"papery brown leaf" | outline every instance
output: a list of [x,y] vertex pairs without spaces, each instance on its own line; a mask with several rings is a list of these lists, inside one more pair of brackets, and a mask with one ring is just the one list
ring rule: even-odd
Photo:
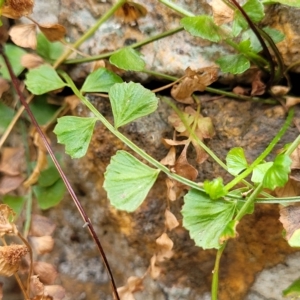
[[213,16],[214,22],[216,25],[220,25],[231,22],[233,19],[234,15],[234,11],[227,5],[221,0],[212,0],[209,4],[212,8],[213,12]]
[[281,197],[290,197],[299,196],[300,194],[300,182],[295,180],[291,178],[290,177],[286,184],[282,187],[277,187],[275,190],[276,196]]
[[234,87],[232,91],[234,94],[241,95],[249,95],[249,89],[239,86],[235,86],[237,87]]
[[7,92],[8,90],[9,92],[10,86],[9,82],[5,79],[4,78],[0,78],[0,93],[1,103],[2,101],[3,103],[2,98],[3,93]]
[[291,179],[297,182],[300,182],[300,170],[298,169],[292,169],[290,175],[289,174],[289,179]]
[[40,295],[38,295],[30,299],[33,300],[53,300],[53,298],[52,297],[48,295],[49,296]]
[[38,275],[38,276],[40,280],[43,284],[53,284],[55,280],[57,277],[58,273],[55,267],[51,264],[44,262],[38,261],[33,263],[33,270],[36,275]]
[[16,214],[15,213],[10,207],[5,204],[1,204],[0,207],[0,236],[2,237],[7,234],[12,235],[17,235],[18,231],[13,221]]
[[[185,126],[180,118],[176,113],[172,113],[168,118],[169,123],[173,126],[176,130],[177,131],[181,133],[186,131],[187,130]],[[182,113],[185,120],[188,126],[192,126],[191,125],[194,121],[195,117],[187,113]]]
[[299,102],[300,104],[300,97],[285,96],[287,97],[285,97],[286,101],[286,107],[289,108],[298,104]]
[[23,176],[20,175],[14,176],[5,175],[0,178],[0,194],[3,195],[7,194],[12,191],[16,189],[21,185],[24,180]]
[[11,276],[18,271],[21,260],[28,252],[28,248],[26,246],[22,245],[10,245],[8,246],[0,246],[0,275],[5,276]]
[[172,200],[170,201],[175,201],[178,197],[177,198],[178,194],[177,196],[176,182],[173,180],[169,178],[167,178],[166,181],[167,189],[167,193],[168,199]]
[[292,153],[290,156],[291,160],[292,160],[291,167],[292,171],[294,169],[300,169],[300,146],[297,146],[297,147]]
[[265,93],[266,87],[265,83],[261,80],[262,74],[262,73],[263,72],[259,71],[257,72],[256,72],[252,81],[252,85],[251,96],[262,95]]
[[37,45],[36,30],[36,25],[34,24],[23,24],[19,25],[15,25],[9,30],[9,34],[13,42],[17,45],[21,47],[34,49],[35,50]]
[[2,8],[2,15],[8,18],[17,19],[23,16],[26,16],[32,13],[34,2],[33,0],[6,0],[3,7]]
[[54,246],[54,240],[51,236],[33,237],[31,236],[29,239],[32,246],[38,255],[39,254],[43,254],[48,253],[52,251]]
[[162,139],[163,144],[166,146],[172,146],[185,145],[189,143],[190,142],[186,139],[187,140],[182,140],[178,141],[180,140],[166,139]]
[[[37,275],[32,275],[30,279],[30,287],[31,293],[36,297],[45,295],[44,294],[44,284],[41,283]],[[38,298],[33,298],[36,299],[40,299]]]
[[286,231],[286,239],[289,240],[292,236],[294,232],[300,228],[300,206],[298,205],[292,205],[288,206],[282,207],[280,209],[280,217],[279,219],[283,226]]
[[157,266],[156,265],[157,258],[156,255],[153,255],[150,260],[150,274],[152,279],[157,279],[159,276],[161,272],[161,268]]
[[65,27],[59,24],[38,24],[39,28],[49,41],[52,42],[58,41],[64,38],[66,31]]
[[177,227],[179,224],[179,223],[174,214],[169,211],[171,210],[166,209],[165,214],[165,224],[168,230],[170,230],[170,231]]
[[290,90],[290,88],[286,86],[281,86],[277,85],[279,86],[273,86],[272,85],[271,90],[274,95],[279,97],[282,96],[286,95]]
[[13,176],[21,174],[20,173],[24,156],[24,150],[23,148],[19,148],[5,147],[2,152],[2,154],[0,166],[0,172],[4,173],[4,174]]
[[192,104],[194,101],[191,95],[196,91],[204,91],[206,87],[212,83],[217,80],[217,72],[216,68],[212,67],[203,68],[195,71],[188,67],[185,71],[185,76],[182,81],[172,87],[171,94],[173,98],[179,102],[187,104]]
[[64,100],[70,107],[71,111],[74,111],[81,102],[79,98],[75,95],[71,95],[66,97],[65,96]]
[[55,223],[47,217],[35,214],[33,214],[31,218],[31,224],[30,231],[30,235],[39,237],[47,235],[52,235],[56,227]]
[[159,162],[162,164],[168,166],[173,166],[175,165],[176,157],[176,152],[175,147],[171,147],[166,157],[165,157]]
[[122,7],[118,9],[115,13],[115,17],[116,17],[122,20],[122,22],[127,23],[131,23],[135,22],[140,18],[146,16],[147,12],[147,9],[143,6],[137,3],[129,1],[126,2],[126,3],[122,5]]
[[133,300],[135,299],[133,295],[133,293],[137,292],[138,291],[142,291],[144,288],[143,283],[143,279],[138,277],[132,276],[130,277],[129,277],[125,286],[120,287],[117,289],[120,299],[121,300]]
[[[46,168],[48,164],[47,157],[47,151],[45,147],[45,145],[40,135],[34,130],[32,134],[31,135],[33,136],[34,140],[34,144],[37,148],[38,154],[37,158],[37,162],[33,171],[27,180],[23,183],[24,187],[28,188],[30,186],[35,184],[38,180],[41,171],[45,169]],[[50,140],[48,138],[48,140],[50,144]]]
[[193,181],[196,179],[198,175],[198,171],[190,164],[188,162],[186,157],[188,145],[186,145],[183,150],[176,162],[174,167],[175,171],[177,174],[186,178]]
[[105,60],[97,60],[93,62],[92,61],[91,67],[92,65],[91,70],[91,74],[94,70],[95,71],[100,68],[104,68],[106,67]]
[[64,288],[62,286],[58,285],[46,285],[45,288],[45,292],[44,292],[48,297],[51,296],[51,299],[56,300],[60,300],[64,299],[66,292]]
[[28,69],[33,69],[38,67],[45,63],[42,57],[41,57],[36,54],[33,54],[29,53],[24,55],[21,57],[21,65],[24,67]]
[[172,250],[174,242],[173,244],[173,242],[168,236],[166,233],[163,233],[160,237],[156,239],[157,248],[156,259],[159,262],[161,262],[167,259],[170,259],[173,255],[174,254]]

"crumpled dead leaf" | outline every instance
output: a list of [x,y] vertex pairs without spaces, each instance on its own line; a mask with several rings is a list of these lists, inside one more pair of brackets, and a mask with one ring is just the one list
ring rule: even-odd
[[284,237],[288,240],[291,238],[295,231],[300,229],[300,206],[298,205],[288,205],[290,206],[281,207],[280,210],[280,217],[279,219],[283,226],[286,231],[286,236]]
[[1,172],[7,175],[13,176],[18,175],[20,174],[22,165],[24,161],[24,149],[22,148],[18,148],[6,147],[2,149],[2,154],[0,166],[0,172]]
[[44,284],[53,284],[58,275],[58,273],[55,267],[51,264],[45,262],[39,261],[37,261],[33,263],[33,270],[35,274],[39,276],[40,281]]
[[162,164],[168,166],[173,166],[175,165],[176,157],[176,151],[175,147],[171,147],[167,155],[168,156],[166,156],[159,162]]
[[47,217],[35,214],[33,214],[31,218],[31,224],[30,231],[30,235],[34,236],[39,237],[47,235],[52,235],[56,227],[55,223]]
[[231,22],[232,21],[234,17],[234,13],[233,9],[232,9],[221,0],[213,0],[208,4],[212,7],[214,23],[217,25],[220,25]]
[[123,23],[135,23],[138,19],[146,16],[147,14],[147,9],[142,5],[134,2],[128,1],[122,5],[115,13],[115,17],[116,17],[122,20]]
[[261,71],[257,71],[255,74],[253,80],[252,78],[252,83],[251,96],[255,96],[262,95],[265,93],[266,89],[266,84],[262,81],[261,76],[262,78],[262,73]]
[[[183,114],[188,125],[192,128],[194,122],[198,122],[197,123],[194,133],[201,141],[212,138],[215,134],[214,127],[212,123],[211,118],[207,117],[203,117],[202,115],[197,113],[192,107],[189,106],[185,108],[185,113]],[[201,164],[208,158],[207,154],[198,143],[196,139],[191,136],[189,131],[188,131],[178,115],[174,112],[168,119],[172,126],[179,132],[180,132],[180,136],[184,136],[190,138],[193,145],[195,149],[197,154],[196,159],[197,163]]]
[[153,255],[150,260],[150,274],[151,278],[156,279],[158,278],[161,272],[161,268],[156,265],[157,258],[156,255]]
[[34,2],[33,0],[6,0],[2,8],[2,15],[8,18],[17,19],[23,17],[21,16],[26,16],[32,13]]
[[38,24],[38,26],[41,31],[46,37],[50,42],[54,42],[63,39],[66,33],[66,30],[64,26],[59,24]]
[[21,58],[21,65],[26,68],[29,69],[33,69],[38,67],[45,63],[42,57],[41,57],[36,54],[30,53],[26,53],[28,54],[24,54]]
[[285,97],[286,101],[286,108],[289,108],[298,104],[299,102],[300,104],[300,97],[287,96]]
[[185,77],[177,84],[172,87],[171,94],[173,98],[179,102],[187,104],[192,104],[194,101],[191,95],[196,91],[204,91],[206,87],[216,81],[218,77],[217,69],[214,67],[208,67],[200,69],[195,71],[188,67],[185,71]]
[[22,245],[11,245],[7,246],[0,246],[0,275],[3,276],[11,276],[18,271],[20,264],[22,258],[28,253],[28,249],[26,246]]
[[171,231],[172,230],[178,226],[179,224],[179,223],[174,214],[169,211],[171,210],[166,209],[165,214],[165,225],[167,228],[167,229]]
[[166,233],[163,233],[160,237],[156,239],[157,249],[156,256],[156,260],[159,262],[165,261],[166,259],[170,259],[173,255],[174,254],[172,250],[174,244],[172,240],[170,239]]
[[13,176],[5,175],[0,178],[0,193],[1,195],[5,195],[15,190],[19,187],[20,187],[24,179],[22,175]]
[[299,196],[300,194],[300,180],[297,181],[290,177],[287,182],[283,187],[277,187],[275,190],[276,195],[279,197],[290,197]]
[[54,239],[50,236],[44,235],[46,236],[38,237],[30,236],[29,239],[30,242],[37,254],[43,254],[48,253],[52,251],[54,246]]
[[7,234],[12,235],[17,235],[18,233],[18,231],[15,224],[13,222],[14,218],[16,214],[15,213],[10,207],[5,204],[1,204],[0,207],[0,236],[2,237]]
[[[48,153],[46,149],[43,141],[41,137],[37,131],[33,130],[32,135],[34,140],[34,144],[37,148],[37,162],[33,171],[27,180],[23,183],[24,187],[28,187],[35,184],[38,180],[41,171],[45,169],[46,168],[48,164],[47,159],[47,153]],[[50,144],[50,140],[48,138],[48,140]]]
[[117,290],[120,298],[120,300],[135,300],[133,294],[138,291],[142,291],[144,289],[143,282],[143,278],[135,277],[136,276],[132,276],[128,278],[127,281],[126,285],[118,288]]
[[36,24],[22,24],[20,25],[16,25],[12,27],[9,31],[9,34],[13,42],[17,45],[21,47],[28,48],[35,50],[37,45],[36,30]]
[[280,97],[286,95],[290,90],[290,88],[286,86],[282,86],[276,85],[278,86],[272,86],[271,89],[272,93],[276,96]]

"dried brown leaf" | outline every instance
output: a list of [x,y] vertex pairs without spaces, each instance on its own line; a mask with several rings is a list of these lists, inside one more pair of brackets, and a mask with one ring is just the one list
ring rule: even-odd
[[283,186],[285,187],[279,187],[275,189],[275,192],[278,197],[292,197],[300,195],[300,185],[299,180],[297,181],[291,178],[289,178],[288,182]]
[[298,146],[293,152],[290,156],[290,157],[292,161],[291,167],[292,171],[294,169],[300,169],[300,146]]
[[2,15],[8,18],[17,19],[23,16],[26,16],[32,13],[34,2],[33,0],[6,0],[3,7],[2,8]]
[[126,285],[118,288],[118,293],[120,297],[120,300],[133,300],[135,299],[133,295],[133,293],[137,292],[138,291],[142,291],[144,288],[143,283],[143,279],[138,277],[132,276],[128,278]]
[[177,174],[193,181],[197,178],[198,174],[198,172],[192,165],[188,163],[187,158],[186,159],[188,145],[186,145],[183,150],[176,162],[174,167],[175,171]]
[[283,226],[286,231],[286,239],[289,240],[292,236],[294,232],[300,228],[300,206],[296,205],[289,205],[291,206],[281,207],[280,210],[280,217],[279,219]]
[[21,47],[27,48],[36,49],[37,44],[36,33],[36,25],[34,24],[23,24],[19,25],[16,25],[11,28],[9,32],[9,34],[13,42],[17,45]]
[[6,176],[1,177],[0,182],[0,194],[4,195],[18,188],[22,183],[24,179],[23,176],[19,175],[15,176],[4,175]]
[[7,175],[13,176],[18,175],[20,174],[24,156],[24,150],[23,148],[19,148],[5,147],[2,152],[2,154],[0,166],[0,172],[1,172]]
[[126,3],[122,5],[122,7],[118,9],[115,13],[115,16],[120,19],[125,23],[132,23],[136,22],[139,18],[146,16],[147,12],[147,9],[143,6],[140,4],[134,2],[128,1]]
[[7,234],[13,235],[17,235],[18,231],[13,221],[16,214],[14,212],[10,207],[5,204],[1,204],[0,207],[0,236],[2,237]]
[[65,27],[59,24],[38,24],[39,28],[49,41],[53,42],[61,40],[65,36],[66,32],[66,31]]
[[48,218],[44,216],[33,214],[31,220],[30,235],[39,237],[47,235],[52,235],[56,227],[55,223],[51,220]]
[[212,6],[214,22],[216,25],[220,25],[231,22],[233,19],[234,15],[234,11],[227,5],[221,0],[212,0],[210,3],[211,8]]
[[177,191],[175,181],[169,178],[166,179],[167,191],[167,195],[168,199],[172,200],[170,201],[174,201],[178,198]]
[[176,159],[176,152],[175,147],[171,147],[166,157],[165,157],[159,162],[162,164],[168,166],[174,166]]
[[51,264],[44,262],[38,261],[33,263],[33,270],[35,274],[39,276],[40,281],[44,284],[53,284],[58,274],[56,268]]
[[38,67],[45,63],[42,57],[41,57],[36,54],[33,54],[29,53],[24,55],[21,57],[21,65],[24,67],[28,69],[33,69]]
[[18,271],[20,264],[22,258],[28,253],[28,249],[26,246],[22,245],[11,245],[7,246],[0,246],[0,275],[5,276],[11,276]]
[[54,246],[54,239],[50,236],[44,236],[40,237],[30,237],[29,239],[32,246],[38,255],[39,254],[43,254],[48,253],[52,251]]
[[[44,294],[44,284],[41,283],[37,275],[32,275],[30,279],[30,289],[34,296],[35,295],[36,297],[39,296],[43,296]],[[35,299],[39,299],[40,298],[33,298]]]
[[49,296],[53,297],[50,299],[56,300],[60,300],[64,298],[66,293],[65,289],[62,286],[58,285],[46,285],[45,288],[45,295],[49,297]]
[[[9,82],[5,79],[4,78],[0,78],[0,98],[2,98],[3,93],[7,92],[8,90],[9,92],[10,86]],[[2,102],[2,99],[1,100]]]
[[157,266],[156,265],[157,258],[154,254],[150,260],[150,272],[151,278],[156,279],[158,278],[161,272],[161,268]]
[[266,90],[266,86],[264,82],[263,82],[261,78],[262,77],[262,73],[263,72],[259,71],[257,72],[256,72],[252,81],[252,85],[251,96],[262,95],[264,94]]
[[299,102],[300,104],[300,97],[285,96],[287,97],[285,97],[286,101],[286,107],[289,108],[298,104]]
[[272,86],[271,89],[272,93],[276,96],[281,97],[279,96],[283,96],[285,95],[289,92],[290,88],[286,86],[281,86],[277,85],[279,86]]
[[170,259],[173,255],[174,254],[172,250],[174,242],[173,244],[173,242],[168,236],[166,233],[163,233],[160,237],[156,239],[157,248],[156,259],[159,262],[161,262],[167,259]]
[[241,95],[249,95],[249,89],[239,86],[235,86],[237,87],[234,87],[232,91],[234,94]]
[[173,98],[179,102],[187,104],[192,104],[194,101],[191,95],[196,91],[204,91],[206,87],[212,83],[217,80],[217,72],[216,68],[212,67],[203,68],[196,71],[193,70],[188,67],[185,72],[185,76],[182,81],[172,87],[171,94]]
[[179,223],[174,214],[169,211],[171,210],[166,209],[165,214],[165,224],[168,230],[170,230],[170,231],[177,227],[179,224]]
[[70,95],[72,96],[68,96],[64,98],[64,100],[70,107],[71,111],[74,111],[81,102],[79,98],[75,95]]

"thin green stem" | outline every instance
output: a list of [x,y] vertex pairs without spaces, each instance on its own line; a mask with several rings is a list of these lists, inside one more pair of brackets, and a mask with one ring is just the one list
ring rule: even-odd
[[219,274],[219,269],[221,257],[225,248],[227,244],[227,241],[225,241],[222,246],[218,249],[216,256],[214,268],[213,272],[213,276],[211,290],[211,294],[212,300],[218,300],[218,292]]
[[[76,41],[72,46],[72,48],[77,48],[84,42],[92,36],[102,24],[106,22],[114,13],[114,12],[122,6],[128,0],[118,0],[116,4],[109,9],[99,20]],[[59,65],[72,53],[72,49],[67,49],[63,54],[55,63],[53,66],[55,68]]]
[[167,0],[160,0],[158,1],[164,4],[168,7],[182,15],[191,17],[195,15],[190,12],[177,5],[173,2],[171,2]]
[[253,192],[242,207],[234,219],[236,221],[240,221],[245,214],[249,211],[249,209],[254,203],[258,195],[259,195],[263,188],[263,184],[261,183],[260,183]]
[[[138,48],[158,40],[174,34],[183,30],[183,26],[181,26],[164,32],[159,34],[152,37],[150,37],[142,41],[130,45],[131,48]],[[66,60],[64,63],[67,64],[81,63],[93,61],[102,59],[107,58],[119,51],[120,49],[117,50],[98,55],[83,58]]]
[[[278,102],[272,99],[263,99],[256,97],[252,97],[234,94],[235,93],[224,91],[222,90],[209,87],[206,87],[205,90],[206,91],[210,93],[216,94],[229,97],[235,99],[246,101],[250,101],[257,102],[265,104],[271,104],[273,105],[278,103]],[[179,78],[173,76],[158,72],[145,69],[142,72],[171,81],[175,81],[179,79]]]
[[112,133],[119,139],[136,153],[152,165],[163,172],[170,177],[182,183],[183,184],[204,192],[204,190],[196,183],[190,180],[171,172],[168,168],[160,163],[149,155],[143,150],[137,146],[135,144],[122,134],[106,120],[104,116],[93,106],[91,102],[89,102],[87,98],[85,98],[77,88],[69,76],[63,71],[58,71],[65,80],[74,93],[89,109],[108,130]]
[[[67,74],[62,71],[58,71],[65,80],[74,93],[90,110],[102,123],[102,124],[118,138],[141,157],[147,161],[152,165],[166,174],[166,175],[183,184],[200,191],[205,192],[198,183],[192,181],[181,176],[171,172],[168,168],[160,163],[149,155],[143,150],[138,147],[131,141],[123,135],[108,122],[105,118],[81,93],[77,88],[71,79]],[[277,203],[296,202],[300,202],[299,197],[293,197],[289,198],[274,198],[268,199],[262,198],[256,199],[258,203]],[[243,198],[236,195],[228,194],[226,198],[233,199],[244,202],[246,201]]]
[[273,139],[268,146],[246,170],[236,177],[224,187],[228,191],[241,181],[243,179],[249,175],[257,165],[261,163],[269,154],[274,147],[279,141],[286,131],[290,125],[292,121],[294,113],[294,109],[290,109],[287,117],[284,124],[280,130]]
[[300,135],[298,135],[298,136],[288,148],[286,152],[287,155],[291,155],[298,146],[299,146],[300,142]]

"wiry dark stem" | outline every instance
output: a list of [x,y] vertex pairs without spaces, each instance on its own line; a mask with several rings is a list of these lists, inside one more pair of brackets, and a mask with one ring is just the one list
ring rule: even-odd
[[0,53],[2,56],[8,69],[13,85],[19,97],[21,102],[24,107],[30,118],[32,123],[36,129],[44,143],[45,146],[49,154],[61,177],[69,193],[84,221],[84,227],[88,227],[90,233],[94,241],[98,248],[104,264],[107,271],[109,275],[114,297],[116,300],[120,300],[117,290],[113,275],[104,251],[101,244],[99,239],[95,231],[90,219],[86,213],[80,202],[77,197],[72,187],[58,162],[50,145],[44,133],[39,125],[36,120],[19,87],[19,82],[13,71],[10,63],[8,59],[3,50],[3,46],[0,44]]

